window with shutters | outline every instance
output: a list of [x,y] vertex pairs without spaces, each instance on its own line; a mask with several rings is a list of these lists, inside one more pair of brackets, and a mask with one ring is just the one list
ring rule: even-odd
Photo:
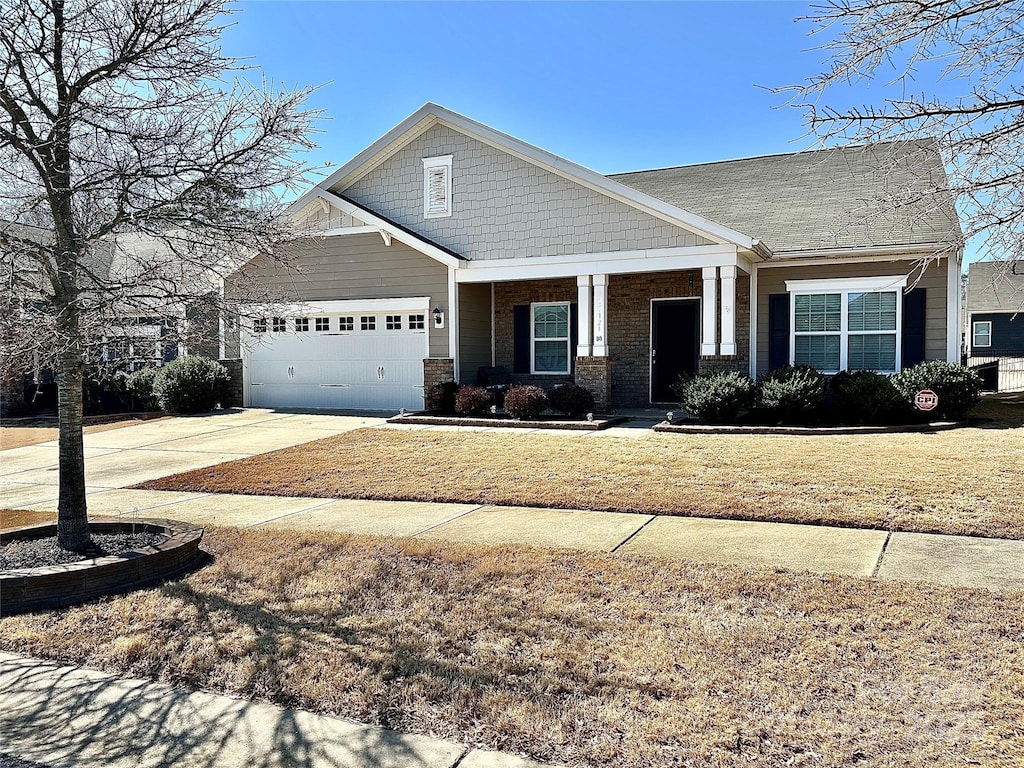
[[857,278],[859,279],[786,281],[792,300],[790,362],[795,365],[807,365],[829,375],[844,370],[866,370],[888,373],[900,371],[901,290],[906,284],[906,277]]
[[424,218],[434,218],[452,216],[452,155],[423,159],[424,175]]

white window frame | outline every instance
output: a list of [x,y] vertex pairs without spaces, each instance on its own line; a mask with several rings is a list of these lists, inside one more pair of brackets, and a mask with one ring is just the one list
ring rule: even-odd
[[355,318],[353,315],[338,316],[338,331],[342,333],[347,333],[354,332],[356,327]]
[[304,318],[295,318],[294,325],[295,323],[295,332],[309,332],[309,318],[302,317]]
[[[972,321],[972,348],[990,348],[992,345],[992,321]],[[982,344],[977,341],[978,335],[978,330],[979,326],[987,326],[987,333],[988,343]]]
[[330,317],[319,316],[314,318],[314,331],[321,333],[329,332],[331,324],[330,321]]
[[402,314],[389,315],[391,314],[385,316],[385,330],[392,331],[399,331],[403,330]]
[[[564,376],[570,374],[573,360],[571,344],[572,330],[572,320],[571,301],[557,301],[555,302],[535,302],[530,304],[530,369],[531,375],[544,376]],[[566,370],[562,371],[536,371],[536,341],[553,342],[564,341],[559,337],[544,338],[538,339],[535,335],[535,308],[540,307],[565,307],[567,314],[567,334],[564,340],[567,349]]]
[[[453,155],[446,155],[423,159],[423,186],[424,218],[429,219],[447,217],[452,216],[452,177]],[[431,175],[438,169],[443,169],[445,186],[445,206],[443,210],[431,210],[430,203],[430,183]]]
[[408,326],[410,331],[422,331],[426,329],[426,325],[425,314],[408,314]]
[[[893,371],[876,371],[880,373],[892,373],[902,371],[902,295],[907,283],[907,276],[881,276],[868,278],[793,280],[787,280],[785,284],[790,296],[790,321],[789,360],[791,366],[795,364],[796,341],[795,318],[796,303],[795,297],[799,295],[840,294],[841,299],[840,318],[840,357],[838,369],[820,372],[830,375],[849,369],[849,338],[855,335],[895,334],[895,367]],[[896,293],[896,320],[895,331],[849,331],[849,295],[862,293]],[[800,335],[837,335],[835,331]]]

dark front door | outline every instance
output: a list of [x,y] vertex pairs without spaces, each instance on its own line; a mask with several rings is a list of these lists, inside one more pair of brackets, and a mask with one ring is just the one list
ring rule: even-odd
[[680,375],[696,373],[698,369],[699,349],[699,300],[652,301],[651,402],[675,402],[679,399],[671,390],[671,385],[679,379]]

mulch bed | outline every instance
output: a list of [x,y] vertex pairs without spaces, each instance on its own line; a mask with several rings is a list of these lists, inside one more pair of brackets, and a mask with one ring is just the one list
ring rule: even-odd
[[74,552],[60,547],[55,536],[32,539],[14,539],[0,547],[0,570],[17,570],[71,563],[105,556],[114,555],[161,543],[167,539],[165,535],[149,532],[132,533],[93,533],[91,537],[92,547],[85,553]]
[[593,420],[561,418],[553,417],[528,420],[514,419],[503,413],[489,416],[472,416],[440,415],[428,412],[423,412],[396,416],[388,419],[388,423],[442,426],[499,427],[535,429],[539,428],[567,430],[600,430],[627,421],[629,417],[615,416],[595,416]]

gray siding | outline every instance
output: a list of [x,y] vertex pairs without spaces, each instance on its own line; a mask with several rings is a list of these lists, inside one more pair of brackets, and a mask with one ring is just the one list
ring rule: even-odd
[[[527,257],[710,244],[707,240],[499,150],[442,125],[435,125],[347,189],[334,190],[469,259]],[[453,154],[452,189],[452,216],[425,220],[423,201],[423,158]]]
[[[839,262],[818,266],[802,266],[762,268],[757,271],[757,369],[759,374],[768,371],[769,333],[769,295],[786,292],[785,280],[848,278],[893,275],[910,275],[908,285],[914,284],[920,271],[913,261],[886,262],[848,263]],[[946,330],[947,282],[946,262],[940,264],[933,262],[915,285],[926,289],[926,312],[925,355],[928,360],[945,360],[947,355]]]
[[[241,297],[254,282],[263,289],[263,297],[252,301],[266,300],[287,302],[395,298],[430,296],[430,308],[438,307],[448,316],[448,278],[447,267],[395,240],[387,247],[377,233],[312,240],[295,248],[288,258],[288,266],[262,258],[255,259],[226,281],[225,292],[229,297]],[[432,357],[448,357],[448,329],[435,329],[428,316],[430,351]],[[229,357],[238,350],[230,340],[226,352]]]
[[478,367],[491,366],[491,285],[487,284],[460,284],[459,289],[459,342],[460,380],[464,383],[475,384]]

